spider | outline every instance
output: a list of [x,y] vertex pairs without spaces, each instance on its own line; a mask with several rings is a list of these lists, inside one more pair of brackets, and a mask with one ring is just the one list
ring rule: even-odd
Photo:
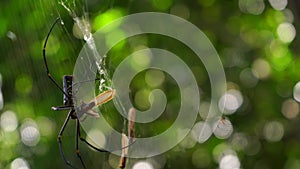
[[[76,167],[68,161],[63,151],[62,144],[62,139],[63,133],[70,119],[76,120],[76,137],[75,141],[77,158],[79,158],[83,168],[86,169],[85,164],[81,156],[78,144],[79,140],[83,141],[85,143],[89,146],[97,151],[102,152],[107,152],[106,150],[95,147],[84,138],[82,136],[80,130],[80,122],[78,117],[75,108],[73,101],[73,95],[72,91],[73,81],[73,75],[63,75],[63,87],[61,87],[51,75],[49,70],[47,61],[46,56],[46,48],[49,37],[54,27],[58,22],[61,18],[57,18],[52,25],[46,37],[43,48],[43,57],[47,75],[48,77],[54,84],[63,94],[63,105],[61,106],[52,107],[52,110],[58,111],[65,110],[70,110],[61,128],[57,138],[58,143],[59,147],[60,153],[65,163],[72,168],[76,169]],[[82,113],[86,113],[86,114],[96,118],[100,116],[92,110],[95,107],[105,103],[113,99],[115,94],[115,90],[111,89],[101,93],[89,102],[87,103],[82,102],[78,110]]]

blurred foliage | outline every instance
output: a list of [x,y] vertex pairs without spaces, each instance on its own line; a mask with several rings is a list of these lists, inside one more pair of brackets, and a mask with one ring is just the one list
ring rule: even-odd
[[[122,0],[88,0],[84,1],[76,0],[74,10],[79,17],[88,16],[92,33],[112,20],[133,13],[153,11],[173,14],[190,21],[205,33],[218,51],[225,70],[228,88],[241,93],[242,103],[234,113],[227,117],[234,127],[234,131],[229,138],[221,139],[213,136],[203,144],[197,143],[190,135],[177,146],[164,154],[146,160],[158,168],[216,168],[221,167],[218,160],[220,156],[230,153],[237,156],[241,164],[241,168],[270,169],[291,169],[300,168],[300,154],[299,115],[300,87],[295,84],[300,80],[299,66],[300,68],[299,48],[300,42],[296,31],[299,27],[299,3],[295,0],[286,5],[287,1],[239,0],[230,1],[212,0]],[[47,78],[42,56],[42,47],[49,29],[55,18],[61,17],[64,23],[55,27],[49,39],[47,51],[49,65],[52,75],[62,84],[61,76],[72,73],[73,67],[84,42],[76,32],[73,19],[59,1],[27,0],[0,1],[0,89],[0,168],[17,169],[26,166],[31,169],[67,168],[60,156],[56,138],[67,112],[55,112],[50,109],[51,106],[62,104],[62,94]],[[140,35],[129,38],[115,46],[108,54],[106,65],[108,72],[112,75],[118,64],[128,55],[144,46],[162,48],[173,52],[189,65],[201,90],[201,103],[210,100],[210,83],[205,68],[197,56],[184,45],[171,38],[164,37],[160,35]],[[161,133],[172,125],[180,105],[178,88],[174,79],[165,73],[155,70],[140,72],[131,83],[133,104],[142,111],[149,107],[148,96],[150,91],[157,87],[167,92],[168,106],[164,114],[154,124],[137,124],[137,135],[146,136]],[[115,168],[119,157],[105,153],[96,153],[81,142],[80,146],[83,158],[89,168]],[[75,126],[72,120],[66,129],[63,139],[64,149],[69,159],[78,166],[80,165],[75,153]],[[129,168],[141,159],[130,159]],[[106,118],[114,119],[117,112],[113,111]],[[107,106],[113,109],[112,102]],[[146,130],[151,126],[153,130]],[[196,121],[201,120],[200,115]]]

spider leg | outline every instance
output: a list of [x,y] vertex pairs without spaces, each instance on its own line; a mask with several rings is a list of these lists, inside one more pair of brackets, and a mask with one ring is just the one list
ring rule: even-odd
[[68,106],[62,105],[64,106],[56,106],[54,108],[54,106],[50,108],[55,111],[67,110],[71,110],[70,109],[74,107],[72,106]]
[[84,169],[86,169],[86,167],[82,158],[80,154],[80,152],[78,142],[80,134],[79,120],[77,118],[76,120],[76,153],[78,158],[79,158]]
[[[95,150],[101,152],[109,152],[107,150],[101,149],[94,146],[90,143],[84,138],[82,137],[79,126],[78,128],[78,133],[79,139]],[[77,121],[78,127],[80,123],[78,119],[77,118]]]
[[60,153],[65,163],[69,166],[74,169],[78,169],[74,166],[67,160],[63,151],[62,144],[62,136],[67,124],[68,124],[69,120],[70,120],[71,116],[74,112],[76,110],[71,109],[68,114],[67,118],[66,118],[64,123],[61,129],[57,138],[57,139],[59,146]]
[[47,75],[48,77],[63,94],[64,92],[64,95],[69,96],[62,88],[55,80],[51,75],[49,70],[47,61],[46,56],[46,48],[48,40],[52,31],[54,27],[58,22],[60,19],[61,18],[57,18],[52,25],[47,35],[46,39],[44,43],[43,50],[43,57],[46,70]]

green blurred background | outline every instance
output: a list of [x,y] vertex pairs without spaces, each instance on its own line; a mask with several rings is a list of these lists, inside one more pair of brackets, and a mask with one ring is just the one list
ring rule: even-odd
[[[199,58],[184,45],[173,39],[156,35],[140,35],[122,41],[109,52],[106,62],[106,68],[111,75],[116,67],[127,55],[144,46],[164,48],[178,55],[191,69],[201,90],[201,106],[196,126],[191,134],[177,146],[164,154],[146,159],[130,159],[127,168],[187,168],[225,168],[229,165],[247,169],[300,169],[300,138],[299,129],[300,75],[298,71],[300,64],[300,43],[297,33],[299,27],[300,3],[296,0],[235,0],[231,1],[211,0],[95,0],[63,1],[71,7],[79,17],[88,16],[92,33],[113,19],[134,13],[154,11],[173,14],[190,21],[205,33],[218,51],[225,70],[227,81],[227,97],[232,98],[230,106],[226,107],[228,116],[220,121],[224,126],[230,121],[233,127],[233,132],[225,137],[216,133],[203,143],[199,143],[199,135],[197,127],[205,117],[210,97],[210,83],[205,69]],[[47,78],[42,56],[42,46],[51,25],[59,15],[65,24],[58,24],[52,32],[47,48],[50,69],[55,79],[62,83],[61,77],[65,74],[71,74],[79,52],[84,44],[71,16],[61,4],[62,1],[31,0],[1,0],[0,5],[0,111],[0,168],[11,169],[68,168],[60,156],[56,138],[67,112],[53,112],[50,107],[62,104],[62,94]],[[163,118],[153,124],[154,133],[144,126],[137,125],[136,136],[143,136],[160,133],[172,125],[180,104],[179,90],[173,78],[159,70],[143,71],[135,77],[131,84],[133,104],[139,109],[144,110],[149,107],[148,96],[152,89],[159,88],[167,92],[168,106],[164,113],[167,118]],[[119,158],[113,155],[95,152],[81,142],[80,149],[88,168],[117,168]],[[75,153],[75,126],[72,120],[64,133],[63,144],[67,156],[76,166],[81,167]],[[224,158],[229,159],[227,164]],[[113,115],[107,117],[114,119]]]

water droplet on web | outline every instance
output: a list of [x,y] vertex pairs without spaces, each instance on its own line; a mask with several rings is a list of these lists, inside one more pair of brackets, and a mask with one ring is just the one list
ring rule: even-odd
[[102,69],[100,69],[100,75],[103,75],[104,74],[104,70]]

